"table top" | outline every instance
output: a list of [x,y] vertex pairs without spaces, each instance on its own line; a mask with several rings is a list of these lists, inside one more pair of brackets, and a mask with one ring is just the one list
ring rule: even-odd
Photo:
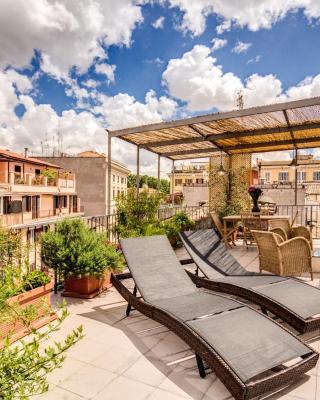
[[[289,216],[287,215],[262,215],[260,216],[261,220],[265,220],[282,219],[289,219]],[[228,216],[226,216],[222,219],[225,221],[241,221],[241,215],[232,215]]]

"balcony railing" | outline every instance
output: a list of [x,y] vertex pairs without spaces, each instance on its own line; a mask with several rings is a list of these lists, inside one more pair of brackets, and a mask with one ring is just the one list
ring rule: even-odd
[[[33,186],[52,187],[71,188],[75,188],[75,175],[70,173],[59,173],[57,177],[48,177],[44,175],[25,174],[10,172],[9,175],[9,184],[20,185]],[[5,182],[4,178],[2,183]]]

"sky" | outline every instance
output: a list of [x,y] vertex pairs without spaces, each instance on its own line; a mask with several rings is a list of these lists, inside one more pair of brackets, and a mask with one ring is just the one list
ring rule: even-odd
[[[31,154],[46,154],[58,149],[71,155],[87,149],[106,153],[106,129],[116,129],[215,112],[235,109],[237,93],[242,92],[245,107],[320,96],[320,4],[318,0],[110,0],[0,0],[0,147],[22,152],[26,146]],[[114,138],[112,155],[135,172],[135,148]],[[141,162],[142,173],[156,174],[156,155],[141,151]],[[291,158],[289,152],[268,154],[267,158]],[[162,160],[163,177],[170,165],[166,160]],[[315,156],[320,156],[320,151],[314,150]]]

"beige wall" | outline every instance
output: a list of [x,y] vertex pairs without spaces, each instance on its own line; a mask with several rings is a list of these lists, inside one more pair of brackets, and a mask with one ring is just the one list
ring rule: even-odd
[[[275,181],[279,181],[279,173],[282,172],[288,172],[289,178],[288,180],[292,182],[293,181],[295,180],[295,169],[289,166],[262,166],[261,169],[261,179],[265,179],[266,177],[266,173],[270,173],[270,180],[265,183],[272,183]],[[310,165],[298,166],[298,172],[302,171],[306,173],[306,177],[305,180],[306,182],[310,182],[314,181],[314,172],[319,171],[320,173],[320,166],[319,164],[317,165]]]
[[196,184],[201,182],[196,180],[203,180],[203,184],[208,184],[209,178],[209,163],[204,165],[204,170],[198,170],[191,165],[180,166],[182,170],[176,170],[173,175],[172,173],[168,174],[170,179],[170,187],[173,188],[173,192],[176,193],[183,192],[184,184]]

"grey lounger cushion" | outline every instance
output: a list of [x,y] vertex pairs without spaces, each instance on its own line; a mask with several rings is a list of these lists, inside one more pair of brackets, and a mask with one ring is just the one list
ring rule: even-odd
[[184,245],[190,255],[196,264],[208,279],[250,289],[254,292],[258,293],[280,304],[299,316],[304,319],[320,314],[320,290],[295,279],[270,275],[266,275],[255,273],[248,273],[230,253],[226,247],[221,241],[217,233],[212,229],[204,229],[206,230],[190,231],[184,232],[180,235]]
[[201,336],[231,367],[236,374],[245,382],[261,373],[288,361],[310,353],[310,349],[282,328],[264,316],[240,303],[229,298],[196,288],[179,263],[172,249],[168,240],[165,236],[148,237],[127,239],[121,239],[121,246],[129,268],[137,286],[145,301],[156,307],[165,311],[189,326],[196,334]]

